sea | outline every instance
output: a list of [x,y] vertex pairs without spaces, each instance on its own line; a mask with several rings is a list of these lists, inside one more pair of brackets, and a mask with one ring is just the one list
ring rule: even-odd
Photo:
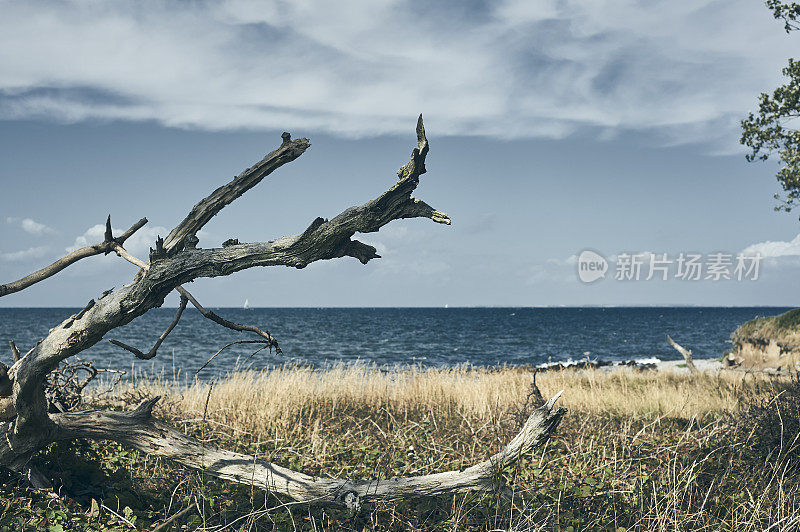
[[[221,348],[232,341],[258,338],[251,333],[239,333],[210,322],[194,309],[187,309],[180,323],[165,341],[154,359],[145,362],[106,341],[113,338],[147,352],[175,315],[175,309],[159,308],[108,334],[103,340],[78,356],[100,367],[127,370],[126,378],[152,377],[211,380],[239,368],[261,369],[290,364],[322,368],[336,364],[368,364],[380,368],[410,365],[442,367],[464,365],[487,367],[530,365],[585,360],[614,362],[623,361],[680,360],[680,355],[668,345],[666,334],[693,351],[696,358],[718,357],[731,347],[730,336],[737,326],[758,316],[773,316],[791,309],[779,307],[633,307],[521,308],[482,307],[478,308],[225,308],[211,309],[228,320],[268,330],[280,343],[282,354],[262,350],[253,355],[258,345],[237,343],[225,349],[198,374],[198,370]],[[13,339],[24,353],[52,328],[81,309],[61,308],[0,308],[0,339],[5,347]],[[11,359],[10,348],[2,358]]]

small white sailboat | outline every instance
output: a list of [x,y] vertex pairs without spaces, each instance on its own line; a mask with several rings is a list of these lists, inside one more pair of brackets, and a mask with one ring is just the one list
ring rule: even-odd
[[249,310],[250,308],[249,304],[249,300],[247,299],[246,299],[243,305],[243,309],[245,310]]
[[449,304],[445,304],[444,307],[445,309],[449,308]]

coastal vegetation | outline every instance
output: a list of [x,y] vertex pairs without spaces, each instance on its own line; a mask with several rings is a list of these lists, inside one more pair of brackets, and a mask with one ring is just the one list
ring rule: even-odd
[[736,329],[732,336],[733,342],[754,341],[768,342],[774,340],[782,344],[796,348],[800,348],[800,309],[795,309],[777,316],[761,317],[750,320]]
[[756,368],[780,371],[795,371],[800,360],[800,309],[796,309],[777,316],[759,317],[745,323],[736,329],[732,335],[733,348],[729,357],[745,368]]
[[[792,378],[729,370],[694,375],[619,367],[613,371],[570,369],[536,374],[535,382],[544,397],[565,389],[561,401],[568,411],[548,445],[501,472],[506,492],[496,494],[463,494],[368,503],[355,513],[331,507],[295,504],[289,499],[225,481],[113,443],[83,441],[52,443],[33,463],[53,480],[59,499],[28,489],[18,480],[6,475],[0,495],[0,530],[157,530],[205,529],[210,530],[742,530],[788,530],[800,524],[800,488],[796,421],[800,415],[800,389]],[[466,467],[501,449],[518,430],[536,402],[532,368],[400,368],[388,371],[362,364],[320,370],[291,366],[260,372],[235,372],[216,382],[198,382],[185,385],[163,380],[142,380],[119,387],[113,396],[95,396],[93,406],[112,410],[127,409],[145,397],[163,395],[155,414],[204,442],[246,453],[312,474],[332,474],[348,478],[383,479]]]

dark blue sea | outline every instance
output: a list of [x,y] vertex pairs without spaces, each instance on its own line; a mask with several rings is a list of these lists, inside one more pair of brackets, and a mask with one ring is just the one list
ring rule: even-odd
[[[717,357],[730,348],[729,337],[737,326],[755,317],[777,315],[790,309],[773,307],[720,308],[677,307],[673,308],[264,308],[246,310],[239,308],[214,309],[218,314],[234,322],[255,325],[271,332],[279,341],[284,353],[279,356],[263,351],[249,358],[256,346],[246,344],[231,346],[198,375],[208,380],[238,367],[264,368],[289,362],[320,367],[339,362],[371,363],[384,367],[408,364],[432,366],[472,365],[477,366],[522,365],[584,359],[615,361],[652,358],[671,360],[681,358],[666,342],[667,333],[683,345],[693,349],[696,357]],[[105,341],[113,338],[147,351],[173,318],[175,309],[155,309],[113,333],[80,356],[102,367],[113,367],[142,372],[170,377],[179,370],[182,377],[190,377],[225,343],[254,336],[225,329],[203,318],[195,309],[187,309],[181,321],[161,347],[157,358],[144,362]],[[54,308],[0,308],[0,338],[5,346],[12,338],[24,352],[51,328],[80,309]]]

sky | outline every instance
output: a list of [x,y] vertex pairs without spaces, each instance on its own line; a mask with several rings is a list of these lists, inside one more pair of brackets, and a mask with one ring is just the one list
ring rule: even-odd
[[[200,199],[279,145],[282,130],[310,138],[312,146],[302,157],[278,170],[216,217],[200,233],[200,247],[216,247],[229,237],[252,243],[301,232],[317,216],[331,218],[344,209],[372,199],[391,186],[414,145],[415,117],[423,112],[431,150],[416,196],[451,216],[452,227],[421,220],[400,220],[359,239],[375,245],[382,258],[363,265],[349,258],[314,263],[305,269],[257,268],[223,278],[196,280],[191,291],[207,306],[321,306],[796,305],[800,279],[800,213],[775,213],[776,164],[745,162],[738,122],[756,107],[758,95],[782,83],[781,69],[800,48],[800,35],[788,35],[762,4],[751,0],[407,2],[401,0],[162,2],[0,2],[0,283],[20,278],[78,247],[102,241],[102,224],[109,213],[117,233],[145,215],[150,221],[125,246],[143,259],[157,235],[165,236]],[[0,298],[0,306],[81,306],[108,288],[130,282],[136,268],[113,255],[90,258],[27,290]],[[608,261],[606,276],[588,284],[578,279],[579,255],[590,249]],[[680,253],[699,255],[706,268],[698,281],[676,277]],[[757,278],[735,279],[734,267],[738,255],[760,258]],[[643,258],[641,279],[617,280],[619,265],[631,254]],[[705,278],[713,254],[729,256],[731,279]],[[644,253],[667,254],[669,277],[646,280],[652,259]]]

